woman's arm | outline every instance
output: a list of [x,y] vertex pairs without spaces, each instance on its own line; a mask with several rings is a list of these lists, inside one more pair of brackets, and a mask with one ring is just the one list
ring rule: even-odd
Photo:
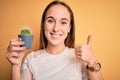
[[99,63],[95,58],[94,60],[88,63],[86,67],[86,71],[88,72],[89,79],[92,80],[103,80],[103,77],[101,73],[101,63]]
[[[90,69],[89,67],[88,69],[88,63],[86,67],[86,64],[83,64],[82,68],[83,80],[104,80],[102,75],[101,72],[101,65],[97,65],[97,66],[98,67],[96,71],[94,68],[96,66],[92,67],[90,66],[92,65],[89,65]],[[100,64],[100,63],[99,62],[99,64]]]
[[12,80],[22,80],[20,74],[20,66],[12,66]]
[[82,61],[85,66],[84,69],[86,70],[83,70],[83,74],[86,73],[87,73],[88,76],[86,76],[90,78],[88,79],[86,80],[90,80],[89,79],[92,80],[103,80],[103,78],[101,74],[100,67],[101,69],[101,64],[99,63],[97,59],[93,53],[92,48],[92,37],[93,36],[89,35],[87,40],[87,44],[85,45],[79,45],[75,47],[75,54],[77,59],[81,61]]
[[21,80],[20,73],[20,69],[22,61],[26,48],[24,47],[20,47],[20,45],[24,45],[24,42],[21,41],[21,39],[12,39],[10,42],[10,43],[7,49],[7,55],[6,56],[8,60],[11,64],[12,70],[12,80]]
[[90,80],[104,80],[102,76],[101,71],[95,72],[88,71],[89,76]]

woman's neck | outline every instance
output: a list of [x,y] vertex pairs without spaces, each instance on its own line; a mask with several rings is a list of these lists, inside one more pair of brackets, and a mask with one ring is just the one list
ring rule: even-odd
[[67,47],[64,45],[60,45],[56,46],[48,45],[46,49],[45,49],[47,53],[55,55],[60,53]]

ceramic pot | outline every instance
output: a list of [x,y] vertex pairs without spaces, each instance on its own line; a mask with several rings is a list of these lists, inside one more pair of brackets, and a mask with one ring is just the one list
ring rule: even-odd
[[32,46],[34,36],[32,35],[18,35],[19,39],[20,37],[24,43],[24,46],[27,48],[25,49],[30,49]]

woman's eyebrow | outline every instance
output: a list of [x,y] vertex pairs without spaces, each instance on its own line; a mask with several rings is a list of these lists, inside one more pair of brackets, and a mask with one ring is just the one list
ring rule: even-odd
[[[50,16],[49,16],[44,19],[46,19],[50,18],[54,19],[54,17]],[[65,18],[61,18],[61,20],[65,20],[69,21],[69,19]]]
[[46,19],[50,18],[55,19],[53,18],[55,17],[49,16],[44,19]]
[[70,20],[66,18],[62,18],[60,19],[65,20],[69,21]]

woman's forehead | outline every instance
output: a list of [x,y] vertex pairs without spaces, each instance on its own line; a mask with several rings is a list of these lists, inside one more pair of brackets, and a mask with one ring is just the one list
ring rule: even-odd
[[54,18],[65,18],[70,19],[70,14],[68,10],[65,6],[58,4],[59,5],[55,5],[49,8],[46,14],[46,17],[52,16]]

